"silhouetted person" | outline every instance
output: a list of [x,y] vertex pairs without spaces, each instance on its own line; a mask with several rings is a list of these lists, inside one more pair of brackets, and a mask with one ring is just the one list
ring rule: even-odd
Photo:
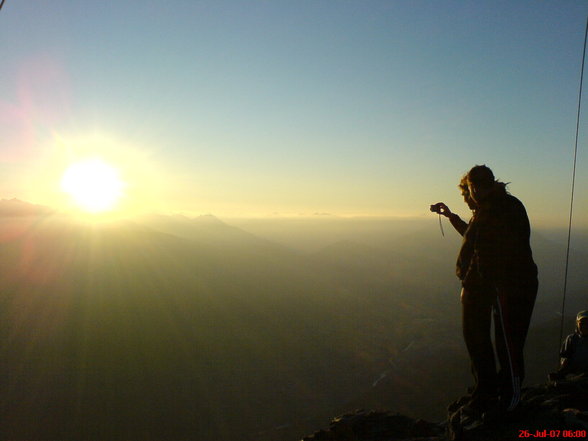
[[[530,245],[530,227],[526,211],[522,203],[506,191],[506,184],[496,180],[491,170],[485,166],[474,166],[459,183],[464,195],[463,185],[467,184],[468,194],[463,197],[473,211],[473,217],[468,224],[455,217],[443,203],[437,211],[447,216],[456,230],[464,236],[457,262],[457,274],[461,281],[462,324],[465,343],[471,360],[475,383],[471,399],[464,408],[480,414],[499,407],[504,411],[512,411],[519,404],[521,384],[524,377],[523,349],[538,289],[537,268],[533,260]],[[494,318],[496,352],[502,369],[497,374],[491,335],[492,314]]]
[[588,309],[578,313],[576,319],[576,329],[574,333],[567,336],[562,346],[560,354],[560,368],[555,372],[549,374],[549,380],[554,381],[554,380],[563,379],[569,374],[588,374]]

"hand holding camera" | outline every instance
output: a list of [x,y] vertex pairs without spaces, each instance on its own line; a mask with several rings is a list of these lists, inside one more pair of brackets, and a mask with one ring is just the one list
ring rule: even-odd
[[446,217],[449,217],[452,213],[448,207],[444,203],[440,202],[430,206],[430,211]]

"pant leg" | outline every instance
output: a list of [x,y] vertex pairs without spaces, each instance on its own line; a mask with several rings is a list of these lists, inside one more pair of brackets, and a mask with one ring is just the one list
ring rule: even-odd
[[499,385],[502,405],[505,410],[512,410],[519,404],[521,387],[525,375],[524,362],[524,346],[529,327],[537,292],[537,284],[536,279],[529,282],[520,282],[510,286],[497,288],[497,297],[494,309],[496,351],[499,359],[500,366]]
[[491,327],[492,305],[478,293],[468,293],[468,296],[462,296],[462,323],[464,340],[470,357],[475,383],[473,397],[484,397],[495,396],[497,392],[497,379],[495,358],[491,338]]

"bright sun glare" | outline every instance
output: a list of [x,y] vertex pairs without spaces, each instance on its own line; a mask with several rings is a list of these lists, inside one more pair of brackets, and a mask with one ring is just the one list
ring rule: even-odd
[[99,213],[111,210],[115,207],[123,192],[124,184],[119,177],[119,173],[114,167],[99,159],[87,159],[70,165],[64,173],[61,182],[61,189],[70,196],[80,208],[91,213]]

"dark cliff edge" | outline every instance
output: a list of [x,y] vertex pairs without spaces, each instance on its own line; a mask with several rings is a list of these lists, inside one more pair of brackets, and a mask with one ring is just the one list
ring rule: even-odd
[[565,380],[530,386],[523,389],[521,404],[513,413],[507,416],[497,416],[490,418],[473,419],[461,415],[458,401],[449,405],[447,421],[437,423],[425,421],[386,411],[375,411],[357,410],[333,419],[328,429],[318,431],[311,435],[304,437],[302,441],[394,441],[398,440],[441,441],[504,441],[539,438],[548,439],[588,439],[588,374],[578,376],[569,377]]

